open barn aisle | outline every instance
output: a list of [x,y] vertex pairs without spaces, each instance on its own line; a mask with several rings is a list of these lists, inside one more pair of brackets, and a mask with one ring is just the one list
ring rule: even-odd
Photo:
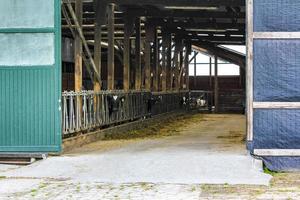
[[258,164],[254,162],[244,149],[244,139],[245,120],[243,115],[194,115],[174,122],[179,124],[168,137],[160,137],[141,139],[128,140],[100,141],[75,150],[61,157],[51,157],[46,160],[36,163],[30,166],[22,167],[15,169],[9,169],[0,175],[9,179],[0,181],[0,185],[6,184],[12,181],[9,177],[16,177],[22,181],[34,178],[38,185],[42,181],[48,180],[65,181],[69,184],[77,184],[94,185],[98,183],[105,183],[121,185],[124,184],[136,184],[139,188],[141,183],[147,183],[164,187],[171,184],[184,187],[202,184],[249,184],[268,185],[272,176],[263,173]]

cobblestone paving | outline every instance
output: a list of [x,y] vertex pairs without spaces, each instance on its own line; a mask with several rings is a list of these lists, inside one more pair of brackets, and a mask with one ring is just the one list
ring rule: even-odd
[[0,186],[10,180],[19,181],[15,186],[22,184],[28,184],[28,181],[33,182],[38,181],[38,183],[22,191],[12,192],[4,192],[0,193],[0,200],[33,200],[37,199],[48,200],[75,200],[79,199],[88,200],[142,200],[200,200],[270,200],[300,200],[300,173],[286,173],[284,174],[275,174],[270,186],[231,185],[191,185],[169,184],[151,184],[147,183],[123,184],[95,183],[77,183],[69,181],[30,179],[0,179]]
[[0,200],[26,200],[30,199],[57,200],[77,199],[84,200],[154,200],[170,200],[174,199],[183,200],[195,200],[199,199],[201,188],[199,185],[185,185],[163,184],[149,184],[145,183],[129,184],[115,184],[93,183],[74,183],[62,181],[43,181],[37,186],[26,191],[8,194],[0,194]]
[[237,186],[223,185],[201,185],[202,192],[199,199],[212,200],[216,200],[214,199],[221,200],[260,200],[300,200],[300,173],[281,173],[279,174],[274,174],[274,177],[271,182],[270,186],[253,186],[241,185]]
[[[0,193],[0,200],[33,200],[37,199],[48,200],[75,200],[79,199],[88,200],[155,200],[237,200],[300,200],[300,173],[283,173],[281,174],[275,174],[270,186],[231,185],[191,185],[169,184],[152,184],[146,183],[124,184],[94,183],[76,183],[68,181],[46,180],[42,180],[35,186],[22,191],[7,193]],[[1,181],[8,181],[3,178],[0,182],[0,188],[1,186]],[[31,181],[36,181],[36,179],[32,179]],[[22,179],[18,181],[22,182]]]

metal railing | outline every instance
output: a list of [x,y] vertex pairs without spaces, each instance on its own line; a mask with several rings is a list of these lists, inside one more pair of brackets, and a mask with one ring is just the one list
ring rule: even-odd
[[176,91],[172,92],[156,92],[152,93],[152,98],[157,101],[152,105],[151,112],[152,115],[156,115],[166,113],[175,111],[184,110],[188,109],[189,103],[188,101],[189,97],[189,92],[187,91]]
[[88,132],[94,129],[116,124],[129,121],[146,118],[152,116],[179,110],[186,110],[188,107],[188,101],[189,95],[188,91],[159,93],[154,93],[143,91],[132,91],[128,92],[120,91],[100,91],[102,92],[87,91],[75,92],[72,91],[68,92],[63,92],[62,97],[63,104],[62,105],[62,125],[64,137],[68,137],[75,133],[84,132]]
[[189,92],[189,108],[192,109],[203,110],[207,110],[211,111],[213,106],[213,92],[211,91],[197,90],[193,90]]

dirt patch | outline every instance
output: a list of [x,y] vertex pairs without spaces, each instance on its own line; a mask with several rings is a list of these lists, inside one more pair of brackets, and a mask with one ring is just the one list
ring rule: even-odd
[[225,135],[221,135],[216,137],[219,139],[224,139],[229,141],[230,142],[245,142],[246,138],[245,133],[242,131],[229,131],[229,134]]
[[141,139],[146,138],[155,138],[173,136],[179,135],[182,130],[186,127],[196,122],[204,121],[203,116],[202,114],[184,114],[186,115],[175,116],[171,116],[168,118],[163,119],[159,122],[147,127],[143,129],[135,130],[118,134],[109,135],[104,139],[107,140],[127,140],[141,138]]
[[176,136],[182,134],[183,132],[189,125],[203,121],[204,121],[203,114],[183,114],[181,115],[170,115],[167,119],[167,117],[162,118],[159,122],[153,123],[145,128],[129,131],[122,132],[115,134],[106,135],[105,139],[92,143],[88,144],[72,150],[66,153],[65,155],[72,156],[78,154],[83,154],[92,152],[96,153],[108,151],[113,149],[117,149],[122,147],[136,142],[140,140],[149,139],[155,139],[167,137]]

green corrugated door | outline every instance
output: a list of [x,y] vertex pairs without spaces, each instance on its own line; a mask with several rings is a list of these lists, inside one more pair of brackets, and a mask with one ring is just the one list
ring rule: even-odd
[[61,115],[60,110],[61,88],[61,75],[60,40],[61,36],[60,23],[60,0],[0,0],[0,152],[56,152],[61,150]]

